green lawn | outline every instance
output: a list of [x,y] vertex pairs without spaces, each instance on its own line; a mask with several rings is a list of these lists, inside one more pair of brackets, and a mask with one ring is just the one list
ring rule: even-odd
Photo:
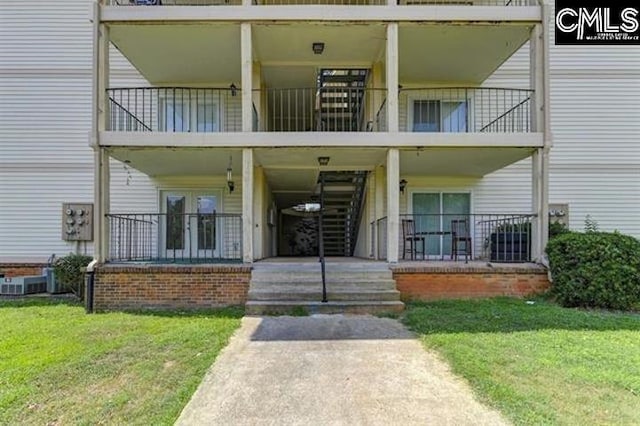
[[542,300],[535,300],[535,304],[528,304],[521,300],[505,299],[493,299],[480,301],[450,301],[409,304],[402,321],[418,333],[427,347],[435,349],[452,367],[453,371],[467,379],[481,400],[496,407],[517,424],[640,424],[640,315],[566,309]]
[[242,314],[241,309],[228,309],[195,314],[177,313],[156,314],[148,313],[113,313],[86,315],[82,307],[71,303],[29,299],[25,300],[0,300],[0,424],[172,424],[190,397],[214,359],[239,325]]

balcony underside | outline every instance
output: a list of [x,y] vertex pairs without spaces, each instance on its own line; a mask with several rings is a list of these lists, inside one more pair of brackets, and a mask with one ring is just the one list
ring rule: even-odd
[[[163,85],[180,84],[185,85],[240,82],[240,26],[238,22],[232,23],[155,24],[135,22],[110,24],[110,38],[119,50],[152,84]],[[268,87],[314,87],[316,69],[324,67],[354,67],[369,68],[376,62],[385,60],[385,26],[379,22],[342,23],[294,22],[288,23],[256,23],[253,27],[253,42],[254,60],[261,64],[263,71],[263,86]],[[432,24],[401,23],[399,31],[399,77],[402,84],[433,82],[463,82],[471,84],[480,84],[529,39],[531,22],[502,24],[490,23],[463,24],[459,23]],[[325,42],[324,54],[316,56],[310,46],[317,41]]]
[[[314,191],[320,170],[373,170],[376,166],[385,164],[387,149],[379,147],[343,148],[326,147],[264,148],[254,149],[256,166],[262,167],[274,192],[285,191],[296,193],[310,193]],[[402,175],[430,176],[457,176],[480,177],[532,155],[533,148],[526,147],[411,148],[401,148],[400,161],[400,171]],[[241,174],[241,150],[230,148],[152,148],[111,147],[107,150],[112,157],[150,176],[192,176],[225,175],[231,157],[234,175]],[[319,167],[317,157],[326,156],[330,158],[329,165]]]

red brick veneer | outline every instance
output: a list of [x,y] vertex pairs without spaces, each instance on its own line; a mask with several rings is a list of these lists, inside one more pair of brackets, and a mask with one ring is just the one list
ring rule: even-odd
[[42,275],[42,269],[48,265],[45,263],[0,263],[0,273],[2,273],[7,277],[25,276]]
[[245,304],[251,275],[251,267],[244,265],[181,265],[177,266],[161,265],[102,265],[96,269],[94,293],[94,309],[99,310],[117,310],[154,308],[175,309],[198,309],[230,305]]
[[512,266],[504,267],[497,266],[459,267],[434,267],[402,266],[392,267],[394,278],[403,300],[422,300],[480,298],[500,296],[510,296],[521,297],[542,292],[548,289],[550,284],[548,280],[546,268],[535,265],[519,267]]

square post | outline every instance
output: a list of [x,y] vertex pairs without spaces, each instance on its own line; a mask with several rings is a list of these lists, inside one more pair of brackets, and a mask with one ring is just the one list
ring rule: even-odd
[[387,261],[390,263],[396,263],[398,260],[398,253],[399,229],[400,225],[399,216],[399,171],[400,167],[399,152],[398,148],[390,148],[387,153]]
[[253,72],[252,49],[252,27],[250,23],[241,23],[241,63],[242,117],[242,132],[253,132],[253,94],[252,90],[253,86]]
[[253,230],[254,225],[253,216],[254,182],[254,171],[253,150],[250,148],[245,148],[242,152],[242,206],[243,248],[243,261],[246,263],[252,263],[254,259],[253,243],[254,239]]
[[386,58],[387,101],[386,103],[387,113],[387,131],[393,133],[399,131],[399,117],[398,94],[399,79],[398,58],[398,23],[387,23]]

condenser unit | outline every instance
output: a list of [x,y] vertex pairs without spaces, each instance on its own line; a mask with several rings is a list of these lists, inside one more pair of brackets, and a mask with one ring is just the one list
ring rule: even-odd
[[6,277],[1,279],[0,290],[0,294],[5,295],[22,295],[38,293],[42,293],[46,291],[47,283],[46,276],[23,276],[19,277]]

